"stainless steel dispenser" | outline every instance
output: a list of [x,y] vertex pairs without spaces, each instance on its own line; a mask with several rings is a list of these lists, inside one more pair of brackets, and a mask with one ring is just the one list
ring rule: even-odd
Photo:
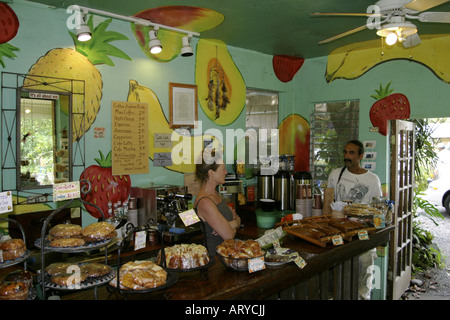
[[274,200],[276,201],[277,209],[280,210],[291,210],[290,197],[290,192],[291,194],[290,185],[290,173],[285,171],[279,171],[274,178]]

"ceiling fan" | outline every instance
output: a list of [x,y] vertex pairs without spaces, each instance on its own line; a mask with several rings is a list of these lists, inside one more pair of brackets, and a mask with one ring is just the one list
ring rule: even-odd
[[388,45],[394,44],[398,41],[402,42],[403,46],[408,48],[418,45],[421,41],[418,32],[417,27],[406,19],[414,19],[421,22],[444,23],[450,23],[450,12],[425,12],[425,11],[449,1],[448,0],[380,0],[374,4],[368,7],[366,13],[334,13],[320,12],[311,14],[317,16],[362,16],[367,17],[366,24],[326,39],[319,42],[319,44],[327,43],[354,33],[367,29],[377,29],[377,35],[384,37]]

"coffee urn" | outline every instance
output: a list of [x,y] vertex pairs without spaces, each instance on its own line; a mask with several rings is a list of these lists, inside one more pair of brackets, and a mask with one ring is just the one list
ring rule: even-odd
[[291,195],[290,184],[290,178],[291,176],[289,172],[285,171],[278,171],[274,178],[274,199],[276,203],[277,209],[282,211],[291,209],[290,198],[291,200],[290,193]]
[[273,175],[263,175],[259,174],[257,179],[258,183],[257,192],[258,194],[257,199],[273,199],[273,195],[274,177]]

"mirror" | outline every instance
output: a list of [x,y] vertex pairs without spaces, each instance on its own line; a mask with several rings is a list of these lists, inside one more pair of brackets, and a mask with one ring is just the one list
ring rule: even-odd
[[22,89],[20,95],[18,122],[18,140],[17,157],[19,162],[17,173],[18,189],[31,189],[51,186],[55,183],[67,182],[72,180],[71,159],[71,138],[70,118],[71,110],[70,105],[71,95],[57,92],[26,91]]

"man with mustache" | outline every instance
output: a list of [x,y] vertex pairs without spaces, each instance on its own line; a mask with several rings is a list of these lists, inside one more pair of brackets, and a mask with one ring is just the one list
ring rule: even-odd
[[[364,155],[364,146],[359,140],[352,140],[346,143],[343,151],[345,167],[335,169],[329,174],[327,189],[325,192],[324,205],[331,203],[333,199],[327,199],[327,197],[332,198],[334,194],[334,201],[340,201],[365,204],[369,204],[375,196],[377,198],[382,196],[381,183],[377,175],[361,167],[360,162]],[[358,294],[359,299],[370,300],[371,296],[371,287],[367,283],[372,283],[373,275],[370,268],[374,263],[376,255],[376,250],[372,249],[359,256],[359,261]]]
[[327,188],[334,188],[334,201],[340,201],[356,203],[369,204],[375,196],[377,198],[382,196],[381,185],[380,180],[377,175],[361,167],[360,164],[364,154],[364,146],[359,140],[350,140],[345,146],[343,151],[345,167],[334,169],[329,175]]

